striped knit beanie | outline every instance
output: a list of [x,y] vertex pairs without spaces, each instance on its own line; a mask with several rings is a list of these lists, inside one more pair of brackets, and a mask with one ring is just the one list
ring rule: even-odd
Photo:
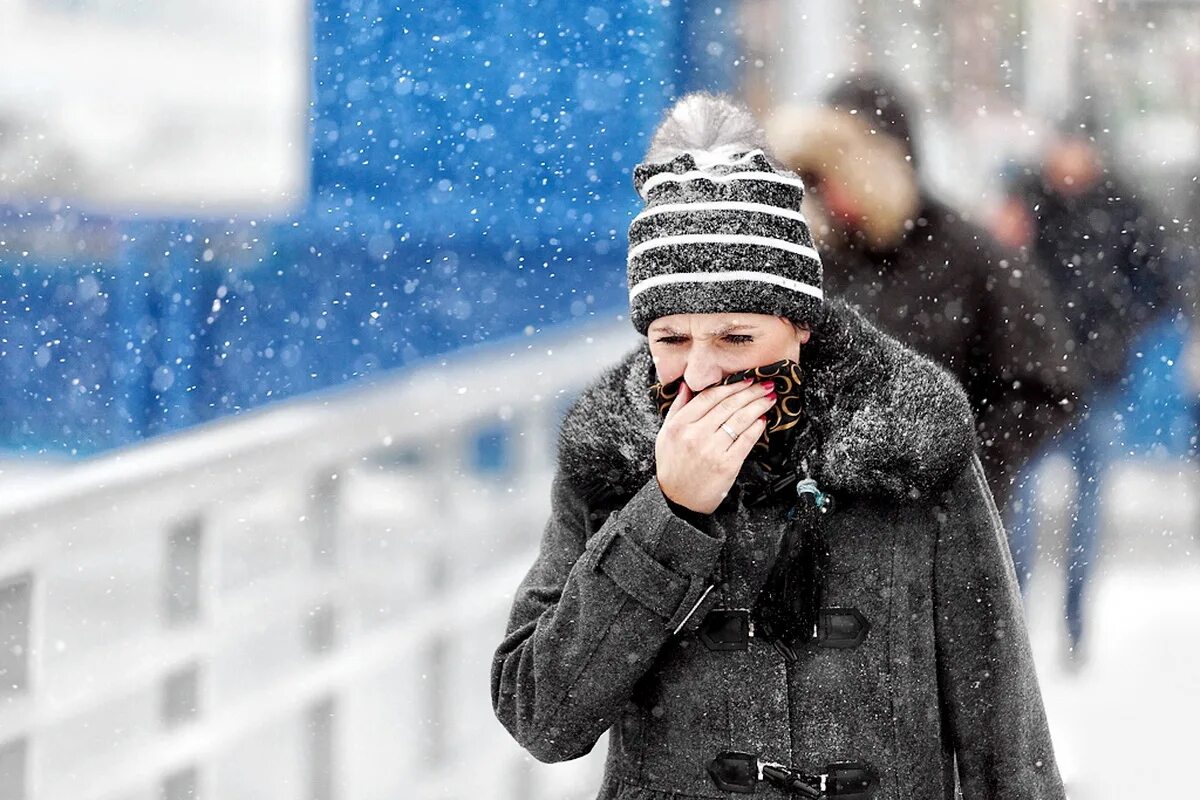
[[629,227],[628,277],[632,323],[643,336],[655,318],[680,313],[748,312],[783,316],[803,325],[811,324],[822,305],[822,264],[800,208],[804,187],[797,176],[774,164],[762,132],[753,116],[726,96],[698,93],[685,96],[668,111],[656,132],[644,160],[634,171],[634,184],[646,205]]

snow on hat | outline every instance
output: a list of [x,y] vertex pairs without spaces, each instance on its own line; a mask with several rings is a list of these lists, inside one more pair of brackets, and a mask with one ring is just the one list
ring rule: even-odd
[[646,204],[630,226],[627,264],[632,322],[642,335],[658,317],[682,313],[753,312],[786,317],[800,324],[811,323],[822,306],[822,266],[807,223],[800,211],[804,190],[799,177],[775,165],[762,132],[751,113],[724,95],[694,93],[681,98],[668,112],[656,132],[644,160],[634,171],[634,185]]

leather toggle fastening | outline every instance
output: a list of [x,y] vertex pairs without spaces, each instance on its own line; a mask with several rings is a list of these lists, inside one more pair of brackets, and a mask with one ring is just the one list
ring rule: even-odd
[[753,793],[758,780],[758,759],[751,754],[725,751],[709,762],[707,769],[716,786],[723,791],[748,794]]
[[842,800],[869,800],[878,782],[873,768],[862,762],[836,762],[827,766],[822,773],[815,775],[775,762],[766,761],[752,754],[734,751],[723,751],[708,763],[707,769],[716,786],[724,791],[746,794],[754,793],[757,783],[764,782],[797,796],[817,800],[824,798],[838,798]]
[[819,615],[817,643],[820,647],[836,649],[848,649],[856,647],[864,641],[870,629],[870,624],[862,613],[852,608],[822,608]]
[[869,798],[874,790],[877,780],[873,770],[869,765],[859,762],[839,762],[826,766],[826,784],[825,795],[829,797],[845,798],[845,800],[853,800],[859,798]]
[[[728,609],[716,608],[709,611],[697,631],[698,637],[709,651],[733,651],[746,650],[755,633],[753,620],[748,609]],[[870,631],[870,623],[861,612],[853,608],[824,608],[820,610],[816,639],[817,646],[830,649],[850,649],[861,645]]]

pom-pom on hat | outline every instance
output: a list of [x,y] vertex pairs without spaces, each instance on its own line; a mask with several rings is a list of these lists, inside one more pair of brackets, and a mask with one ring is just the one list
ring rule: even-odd
[[634,171],[634,185],[646,205],[630,225],[627,265],[632,323],[642,335],[658,317],[683,313],[748,312],[783,316],[805,326],[814,320],[822,305],[822,266],[807,223],[800,210],[805,189],[799,177],[778,165],[753,114],[726,96],[695,92],[680,99],[667,113],[656,132],[644,160]]

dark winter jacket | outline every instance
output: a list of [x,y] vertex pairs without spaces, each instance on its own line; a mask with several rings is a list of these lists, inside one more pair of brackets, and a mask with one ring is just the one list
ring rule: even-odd
[[1097,390],[1112,386],[1126,374],[1131,344],[1149,323],[1165,313],[1173,313],[1178,306],[1178,291],[1171,264],[1164,254],[1165,241],[1149,210],[1128,185],[1108,174],[1096,184],[1076,197],[1065,197],[1046,188],[1038,176],[1027,177],[1015,190],[1031,211],[1035,222],[1034,255],[1054,286],[1083,362]]
[[1038,449],[1042,441],[1064,427],[1076,413],[1079,396],[1086,394],[1087,382],[1083,370],[1070,355],[1072,334],[1059,309],[1061,304],[1043,273],[1018,255],[1003,253],[987,233],[965,220],[936,199],[926,196],[912,230],[896,248],[882,253],[854,244],[830,252],[825,273],[825,286],[856,305],[887,332],[949,369],[964,386],[977,420],[982,459],[995,499],[1003,509],[1015,473]]
[[[754,606],[789,524],[786,502],[746,508],[739,483],[712,516],[673,514],[654,477],[654,445],[660,423],[646,390],[653,370],[647,346],[637,348],[584,392],[564,420],[551,511],[537,559],[517,590],[506,634],[494,657],[491,689],[496,715],[520,744],[542,762],[562,761],[585,755],[607,729],[611,733],[600,800],[681,800],[738,796],[718,788],[707,768],[720,751],[739,751],[818,775],[834,762],[859,761],[875,773],[872,796],[878,800],[940,800],[954,797],[956,755],[966,800],[1063,798],[1005,535],[975,452],[970,408],[960,388],[942,369],[875,329],[842,303],[832,300],[802,354],[806,407],[825,444],[812,475],[835,499],[834,510],[820,519],[829,552],[824,621],[818,641],[797,646],[795,663],[749,632],[733,636],[712,621]],[[762,782],[753,791],[766,798],[795,796]]]
[[[894,249],[878,253],[856,241],[832,254],[825,272],[826,286],[860,306],[883,329],[949,369],[964,386],[976,416],[982,459],[997,504],[1004,509],[1016,473],[1048,437],[1058,432],[1080,411],[1079,402],[1088,393],[1089,378],[1073,354],[1072,331],[1064,318],[1064,305],[1038,264],[1031,264],[1019,253],[1004,253],[990,235],[923,190],[913,226]],[[899,143],[915,167],[920,150],[911,99],[885,75],[870,71],[845,77],[825,95],[829,106],[856,115],[880,135]]]

